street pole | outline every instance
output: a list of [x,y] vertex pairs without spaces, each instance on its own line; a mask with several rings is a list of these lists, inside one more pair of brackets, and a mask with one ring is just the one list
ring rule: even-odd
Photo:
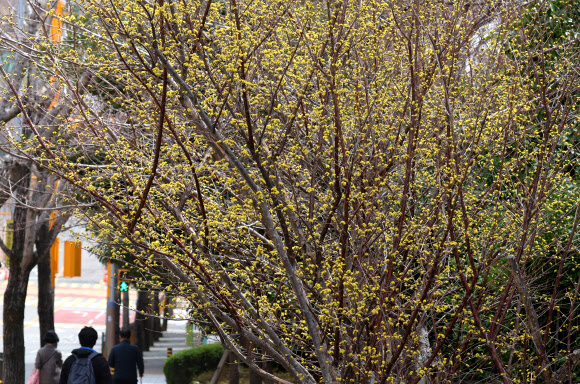
[[122,304],[123,308],[122,325],[123,328],[128,328],[129,326],[129,294],[128,290],[122,292]]
[[107,302],[107,311],[106,334],[105,354],[108,355],[113,346],[117,344],[118,338],[117,338],[119,322],[119,313],[117,289],[117,266],[111,262],[110,266],[109,279],[109,296]]

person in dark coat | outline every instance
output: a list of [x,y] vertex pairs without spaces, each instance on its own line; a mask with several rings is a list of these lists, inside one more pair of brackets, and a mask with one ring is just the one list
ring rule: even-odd
[[[98,333],[91,327],[84,327],[79,333],[78,337],[81,347],[72,351],[72,355],[67,358],[64,363],[63,366],[60,379],[60,384],[67,384],[69,373],[73,364],[76,360],[75,356],[81,358],[86,357],[96,352],[93,348],[98,338]],[[112,379],[109,367],[106,358],[101,354],[97,354],[91,361],[95,378],[95,384],[112,384]]]
[[143,377],[144,371],[144,366],[142,354],[138,347],[130,343],[131,331],[127,328],[123,328],[120,332],[120,336],[121,342],[112,348],[108,358],[109,366],[114,369],[113,382],[115,384],[137,384],[137,369],[138,369],[140,377]]
[[61,352],[57,350],[57,345],[59,341],[58,335],[56,334],[54,330],[49,330],[44,337],[43,340],[45,344],[37,353],[35,361],[35,367],[40,371],[39,378],[39,384],[58,384],[60,376],[61,368],[63,364]]

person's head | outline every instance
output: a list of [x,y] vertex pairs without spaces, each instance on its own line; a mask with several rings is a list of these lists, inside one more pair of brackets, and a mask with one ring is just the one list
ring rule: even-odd
[[79,333],[78,336],[80,344],[82,347],[86,347],[91,348],[95,345],[98,338],[98,334],[94,328],[85,326]]
[[130,339],[131,335],[131,329],[126,327],[121,329],[119,335],[121,339]]
[[43,339],[44,343],[51,344],[56,344],[59,342],[59,338],[55,331],[53,330],[48,330]]

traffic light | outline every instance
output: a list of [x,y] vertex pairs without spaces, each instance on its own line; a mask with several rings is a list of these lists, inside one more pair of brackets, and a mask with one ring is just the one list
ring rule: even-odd
[[126,281],[121,281],[121,283],[119,285],[119,291],[122,292],[127,292],[128,290],[129,285],[128,284]]
[[131,282],[129,274],[130,270],[128,269],[119,269],[118,272],[118,279],[117,290],[120,292],[128,292],[130,283]]

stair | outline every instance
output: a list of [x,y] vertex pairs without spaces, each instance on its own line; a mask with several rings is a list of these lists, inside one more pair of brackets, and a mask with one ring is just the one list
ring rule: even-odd
[[174,320],[167,323],[167,331],[163,332],[162,336],[149,349],[149,351],[143,352],[143,356],[145,367],[145,374],[143,378],[142,384],[166,384],[163,372],[163,365],[167,357],[167,349],[172,348],[173,354],[179,351],[187,349],[192,347],[186,346],[186,329],[185,331],[186,322]]

